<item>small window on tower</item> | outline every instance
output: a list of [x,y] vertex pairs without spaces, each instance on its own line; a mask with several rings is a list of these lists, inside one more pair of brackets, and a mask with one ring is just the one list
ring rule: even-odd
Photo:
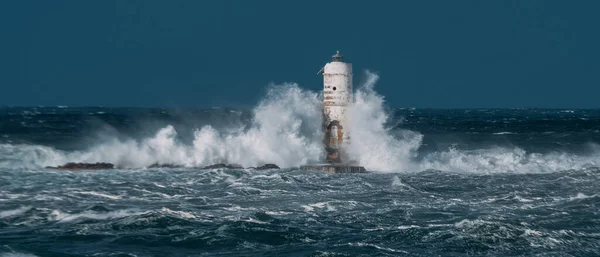
[[336,89],[336,87],[333,87],[334,92]]

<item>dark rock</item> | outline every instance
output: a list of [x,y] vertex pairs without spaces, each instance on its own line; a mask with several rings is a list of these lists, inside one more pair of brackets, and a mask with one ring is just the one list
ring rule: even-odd
[[280,167],[274,164],[264,164],[264,165],[254,168],[256,170],[261,170],[276,169],[280,169]]
[[70,162],[72,163],[68,163],[61,166],[53,167],[47,167],[47,168],[59,170],[102,170],[113,169],[114,165],[110,163],[100,163],[102,162],[94,163],[74,163]]
[[172,169],[176,168],[180,168],[184,167],[182,165],[170,164],[162,164],[156,163],[149,166],[147,167],[150,168],[168,168]]
[[206,166],[201,169],[243,169],[243,167],[239,165],[235,164],[224,164],[220,163],[222,164],[215,164]]
[[212,169],[225,168],[228,166],[225,164],[212,164],[214,165],[209,165],[202,168],[203,169]]

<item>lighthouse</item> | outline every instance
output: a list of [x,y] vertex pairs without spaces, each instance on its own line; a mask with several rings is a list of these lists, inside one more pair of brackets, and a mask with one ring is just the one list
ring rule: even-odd
[[324,144],[326,151],[326,161],[332,163],[337,163],[348,162],[346,154],[344,150],[350,141],[347,111],[348,106],[352,100],[352,64],[344,62],[343,56],[338,52],[332,56],[332,61],[328,63],[320,70],[318,74],[323,74],[323,129],[325,133]]
[[348,109],[353,99],[352,82],[352,64],[344,62],[344,57],[338,52],[332,56],[332,61],[328,63],[317,73],[323,75],[323,122],[322,127],[324,134],[323,144],[326,154],[324,157],[325,163],[312,164],[301,166],[302,170],[314,170],[323,171],[331,173],[359,173],[366,172],[365,168],[361,166],[357,166],[349,157],[346,151],[351,139],[349,133],[351,129],[348,122],[349,116]]

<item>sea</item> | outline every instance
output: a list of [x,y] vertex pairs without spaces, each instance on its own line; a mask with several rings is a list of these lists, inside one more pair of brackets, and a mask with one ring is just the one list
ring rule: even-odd
[[[576,109],[441,109],[395,108],[386,105],[385,98],[374,90],[372,82],[358,87],[348,110],[351,136],[347,146],[348,158],[365,167],[370,173],[356,174],[333,174],[298,169],[302,165],[323,162],[322,95],[293,84],[272,85],[259,103],[250,108],[127,108],[54,106],[48,107],[0,107],[0,257],[61,256],[600,256],[600,110]],[[107,162],[116,165],[112,170],[70,171],[49,169],[69,162]],[[202,169],[206,164],[238,164],[245,168]],[[275,163],[281,169],[259,170],[248,168]]]

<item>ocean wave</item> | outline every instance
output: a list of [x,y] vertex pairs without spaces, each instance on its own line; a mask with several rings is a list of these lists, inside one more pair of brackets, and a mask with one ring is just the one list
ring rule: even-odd
[[106,212],[86,211],[78,213],[69,213],[58,210],[54,210],[49,214],[48,220],[53,221],[64,223],[73,222],[79,220],[83,220],[87,219],[94,220],[98,220],[115,219],[132,216],[136,216],[144,214],[149,213],[148,211],[130,210],[119,210]]
[[0,253],[0,257],[37,257],[37,255],[25,253],[13,252],[9,252],[11,253]]
[[578,194],[569,198],[570,201],[577,200],[592,198],[598,197],[598,195],[597,194],[591,195],[587,195],[583,193],[578,193]]
[[417,164],[420,170],[434,169],[435,170],[461,172],[483,173],[498,172],[525,173],[534,173],[555,172],[571,170],[576,170],[600,166],[600,152],[593,152],[587,155],[580,155],[563,152],[556,152],[544,154],[538,153],[529,153],[520,148],[509,148],[495,147],[495,148],[471,150],[459,150],[452,148],[446,151],[430,153],[424,157],[422,161]]
[[33,207],[30,206],[23,206],[16,209],[0,211],[0,219],[9,217],[16,216],[23,214],[28,211]]
[[[158,129],[154,135],[143,139],[109,138],[80,151],[65,151],[43,145],[0,143],[0,168],[17,169],[39,169],[48,166],[58,166],[70,162],[109,162],[121,169],[141,169],[156,164],[170,164],[186,167],[199,167],[219,163],[237,164],[247,167],[273,163],[283,168],[294,168],[305,164],[322,162],[324,158],[322,123],[322,95],[302,88],[295,84],[271,85],[263,100],[253,110],[251,124],[230,126],[225,129],[218,129],[208,124],[195,130],[191,141],[181,142],[176,126],[168,125]],[[398,124],[390,124],[392,119],[385,107],[385,98],[373,89],[379,77],[376,73],[366,72],[366,83],[358,86],[352,102],[348,109],[350,141],[347,146],[348,158],[372,172],[418,172],[428,170],[479,173],[507,172],[526,173],[555,172],[600,166],[600,147],[593,148],[586,153],[553,152],[545,153],[528,152],[519,147],[493,147],[465,150],[452,148],[419,154],[425,136],[417,131],[398,129]],[[512,133],[504,131],[493,134],[504,135]],[[227,177],[233,184],[236,178]]]
[[421,146],[423,135],[417,132],[401,129],[392,131],[390,126],[386,125],[390,120],[390,115],[385,111],[384,97],[374,91],[374,86],[379,78],[377,74],[366,71],[366,82],[357,89],[354,99],[348,110],[349,115],[350,135],[352,139],[348,148],[348,153],[351,159],[356,161],[367,169],[381,172],[406,171],[412,169],[412,158],[416,157],[418,148]]
[[[360,158],[360,164],[365,166],[368,170],[376,172],[416,172],[428,170],[435,170],[455,172],[482,173],[508,172],[515,173],[539,173],[586,169],[600,167],[600,152],[594,151],[584,154],[561,152],[540,153],[528,152],[520,148],[493,147],[484,149],[466,150],[460,150],[453,148],[443,151],[431,152],[420,156],[408,157],[414,153],[408,153],[402,149],[398,151],[397,156],[391,152],[387,152],[384,157],[374,157],[378,153],[374,151]],[[198,160],[194,158],[194,151],[168,152],[149,154],[144,150],[139,152],[122,150],[121,154],[115,152],[111,147],[103,146],[84,153],[76,152],[69,153],[43,146],[31,145],[14,145],[0,144],[0,154],[6,154],[0,160],[0,167],[12,169],[37,169],[49,166],[57,166],[69,162],[107,162],[116,163],[119,168],[136,169],[145,167],[160,160],[166,163],[173,163],[186,166],[195,167],[211,164],[212,162]],[[276,159],[262,158],[253,159],[247,156],[246,164],[250,166],[265,162],[277,162]],[[308,159],[302,161],[291,161],[282,167],[297,167],[305,163]],[[271,175],[263,179],[273,179],[282,180],[277,175]],[[233,184],[236,178],[229,177]],[[165,130],[173,131],[173,127],[169,127]],[[314,162],[319,159],[314,155]],[[122,149],[133,149],[128,146]],[[408,144],[416,143],[411,140]]]
[[157,131],[153,137],[140,140],[112,138],[83,151],[66,152],[45,146],[21,144],[17,145],[7,144],[0,144],[0,166],[14,168],[35,168],[61,165],[67,162],[110,162],[121,168],[141,168],[150,166],[156,163],[165,164],[173,164],[190,167],[196,167],[219,163],[230,163],[239,164],[246,167],[262,165],[266,163],[275,163],[281,167],[297,167],[306,163],[319,161],[324,154],[322,147],[321,112],[318,94],[299,88],[295,83],[271,87],[267,95],[253,111],[253,120],[250,128],[240,127],[219,131],[209,125],[203,126],[195,131],[193,141],[186,144],[177,140],[178,133],[173,125],[169,125]]
[[409,252],[397,249],[394,249],[387,247],[380,246],[375,244],[358,242],[359,243],[348,243],[348,245],[352,246],[361,247],[365,247],[372,248],[386,252],[396,253],[409,254]]
[[93,191],[75,191],[74,193],[86,195],[90,195],[100,197],[106,198],[114,200],[121,199],[121,196],[113,195],[102,193],[97,192]]
[[509,132],[505,131],[503,132],[497,132],[492,134],[497,135],[507,135],[518,134],[514,132]]
[[[174,126],[168,125],[157,131],[154,136],[142,140],[110,138],[86,150],[66,152],[44,146],[23,144],[19,145],[4,144],[0,145],[0,153],[12,153],[4,157],[0,157],[0,167],[21,168],[36,168],[61,165],[67,162],[111,162],[119,168],[144,168],[156,163],[195,167],[219,163],[234,163],[247,167],[261,165],[267,163],[274,163],[283,168],[297,167],[304,164],[322,162],[324,158],[322,122],[322,95],[308,90],[303,90],[295,84],[272,85],[263,100],[254,108],[252,124],[219,130],[209,125],[204,126],[196,130],[192,142],[182,142],[178,140],[178,132]],[[420,133],[411,131],[391,132],[386,123],[389,119],[384,107],[384,98],[373,90],[373,86],[378,79],[376,74],[367,72],[367,82],[358,88],[355,98],[349,108],[348,120],[352,125],[350,136],[359,140],[352,141],[348,146],[349,159],[357,162],[371,170],[384,171],[404,170],[420,145],[422,137]]]

